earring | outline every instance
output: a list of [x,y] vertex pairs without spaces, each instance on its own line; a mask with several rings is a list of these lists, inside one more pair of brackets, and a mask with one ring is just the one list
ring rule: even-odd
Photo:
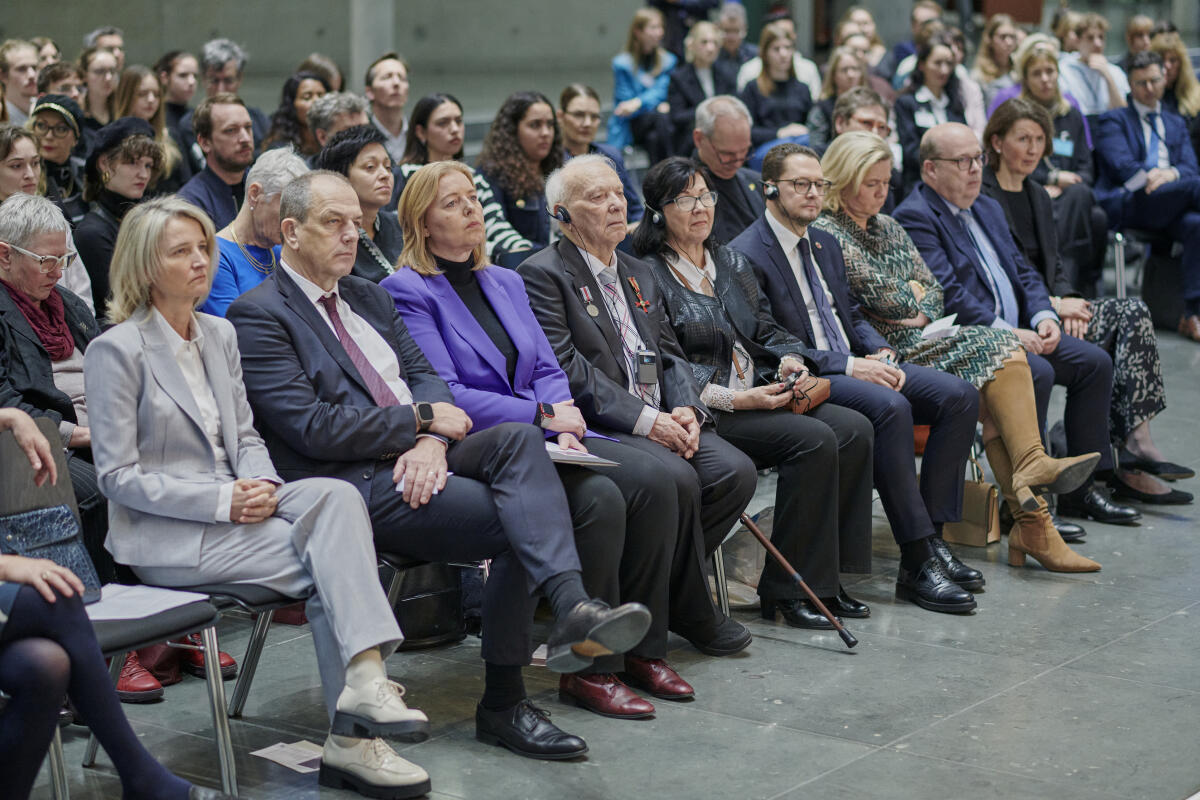
[[106,184],[110,181],[111,177],[110,173],[107,171],[103,171],[101,174],[101,178],[102,184]]
[[249,211],[253,212],[253,211],[255,207],[253,204],[249,204]]

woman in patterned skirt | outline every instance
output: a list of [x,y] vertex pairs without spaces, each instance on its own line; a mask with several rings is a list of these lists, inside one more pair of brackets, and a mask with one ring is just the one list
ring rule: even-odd
[[903,358],[911,363],[941,369],[969,381],[979,389],[986,455],[1016,522],[1009,539],[1009,563],[1019,567],[1030,554],[1049,570],[1067,572],[1097,571],[1101,565],[1070,550],[1055,528],[1044,500],[1018,503],[1013,477],[1032,454],[1041,449],[1031,375],[1021,343],[1011,331],[979,326],[960,326],[952,335],[926,338],[924,328],[944,314],[943,291],[906,232],[893,218],[879,213],[887,196],[893,157],[887,143],[873,133],[849,132],[836,138],[821,161],[824,175],[832,184],[825,197],[825,212],[813,225],[838,237],[842,247],[849,286],[875,327]]

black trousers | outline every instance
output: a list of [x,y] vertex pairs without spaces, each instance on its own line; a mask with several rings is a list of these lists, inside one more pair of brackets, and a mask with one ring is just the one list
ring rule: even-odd
[[[1098,470],[1113,468],[1108,426],[1113,384],[1113,364],[1109,355],[1096,345],[1064,334],[1054,352],[1047,355],[1027,354],[1033,380],[1039,425],[1042,431],[1046,431],[1046,420],[1051,390],[1054,385],[1066,386],[1067,392],[1064,419],[1068,455],[1077,455],[1094,451],[1101,454]],[[1087,483],[1079,491],[1087,490]]]
[[1200,177],[1189,177],[1163,185],[1149,196],[1142,190],[1133,193],[1124,200],[1122,223],[1126,226],[1161,231],[1182,244],[1181,257],[1184,299],[1188,301],[1200,301]]
[[[609,433],[627,448],[639,450],[644,457],[624,462],[613,478],[619,484],[645,489],[652,485],[676,498],[677,530],[670,571],[668,628],[675,629],[712,624],[719,616],[708,586],[705,559],[724,539],[752,497],[757,483],[757,471],[749,458],[708,428],[701,432],[699,451],[688,461],[664,447],[644,437],[624,433]],[[656,618],[651,628],[651,633],[661,630],[661,621]],[[603,456],[604,444],[596,451]]]
[[[875,484],[896,541],[900,544],[934,534],[932,524],[961,520],[964,469],[978,420],[980,395],[971,383],[946,372],[913,364],[902,364],[906,379],[902,392],[844,375],[832,375],[831,402],[860,412],[870,420],[874,428],[873,457]],[[931,425],[918,485],[915,469],[913,423]]]
[[392,482],[393,461],[380,461],[376,467],[369,507],[377,550],[433,561],[462,561],[492,559],[490,575],[484,587],[482,657],[497,665],[528,665],[532,649],[530,633],[535,589],[552,576],[581,568],[574,541],[571,513],[562,479],[545,453],[542,431],[528,424],[506,423],[469,435],[446,451],[450,476],[443,491],[417,510],[405,503]]
[[[872,425],[868,419],[856,411],[826,402],[808,415],[796,415],[786,410],[714,412],[718,434],[752,458],[758,467],[779,467],[772,542],[820,597],[835,596],[839,585],[839,571],[869,573],[871,556]],[[787,599],[803,597],[802,591],[772,558],[767,559],[758,589],[760,596]]]
[[81,531],[84,545],[96,569],[101,583],[110,583],[117,581],[116,564],[111,555],[104,547],[108,529],[107,503],[98,486],[95,468],[90,461],[90,449],[83,452],[68,449],[66,462],[81,520]]

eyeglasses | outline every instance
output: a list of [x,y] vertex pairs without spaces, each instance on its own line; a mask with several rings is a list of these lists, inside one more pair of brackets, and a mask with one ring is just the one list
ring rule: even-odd
[[807,195],[811,189],[819,196],[823,196],[828,192],[832,185],[831,181],[825,180],[812,180],[801,178],[796,179],[778,179],[776,183],[785,184],[791,184],[796,193],[802,195]]
[[1130,82],[1132,86],[1139,88],[1152,88],[1164,82],[1164,78],[1160,76],[1152,78],[1136,80]]
[[115,68],[89,68],[88,73],[100,77],[114,77],[117,72]]
[[67,124],[62,123],[51,125],[41,120],[35,120],[32,126],[35,133],[42,136],[48,135],[57,138],[63,138],[74,131]]
[[569,117],[577,123],[597,123],[601,120],[601,115],[597,113],[578,111],[568,111],[564,114]]
[[697,196],[687,195],[681,195],[670,200],[664,201],[664,206],[668,204],[674,203],[681,212],[690,213],[695,210],[698,203],[705,208],[710,208],[714,207],[718,199],[718,193],[711,190],[703,194]]
[[[5,242],[10,248],[38,262],[38,269],[41,274],[48,274],[56,269],[63,270],[69,267],[77,256],[77,252],[72,250],[62,256],[40,255],[10,243]],[[46,266],[49,261],[50,266]]]
[[862,130],[874,133],[882,138],[886,138],[891,133],[891,129],[887,122],[870,119],[866,119],[859,117],[852,117],[851,120],[863,129]]
[[985,162],[985,157],[982,152],[972,156],[965,156],[957,158],[948,158],[936,157],[930,160],[952,163],[956,165],[960,171],[968,172],[973,165],[981,169]]

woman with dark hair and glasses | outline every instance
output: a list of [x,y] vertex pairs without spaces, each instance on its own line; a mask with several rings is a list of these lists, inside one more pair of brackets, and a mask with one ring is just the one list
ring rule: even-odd
[[302,156],[313,156],[321,147],[307,124],[307,112],[313,101],[330,91],[329,83],[324,76],[315,72],[303,71],[289,76],[283,87],[280,105],[272,115],[270,128],[262,144],[263,150],[291,144]]
[[643,217],[643,206],[637,189],[629,175],[620,152],[611,145],[593,142],[601,120],[599,95],[592,87],[579,83],[575,83],[567,86],[562,92],[557,116],[563,139],[565,161],[575,156],[593,153],[604,155],[612,162],[621,180],[627,205],[627,220],[632,226]]
[[486,136],[477,167],[489,181],[506,217],[515,229],[538,249],[547,246],[550,236],[550,220],[545,197],[545,178],[564,162],[562,138],[551,101],[537,91],[520,91],[509,96],[499,110]]
[[[746,256],[711,240],[717,194],[707,185],[700,163],[674,156],[652,167],[642,182],[648,217],[634,234],[634,252],[652,265],[680,345],[702,390],[701,399],[711,412],[717,433],[751,457],[759,468],[779,467],[773,542],[835,615],[868,617],[870,608],[846,594],[839,581],[839,571],[870,572],[870,525],[844,526],[838,523],[852,505],[863,520],[863,507],[870,505],[870,482],[861,478],[871,474],[871,423],[857,412],[827,403],[806,414],[791,414],[793,391],[786,381],[792,373],[808,374],[811,364],[806,346],[776,323]],[[773,620],[778,609],[791,627],[833,629],[774,560],[768,558],[758,585],[763,618]],[[817,504],[804,498],[822,498]]]

